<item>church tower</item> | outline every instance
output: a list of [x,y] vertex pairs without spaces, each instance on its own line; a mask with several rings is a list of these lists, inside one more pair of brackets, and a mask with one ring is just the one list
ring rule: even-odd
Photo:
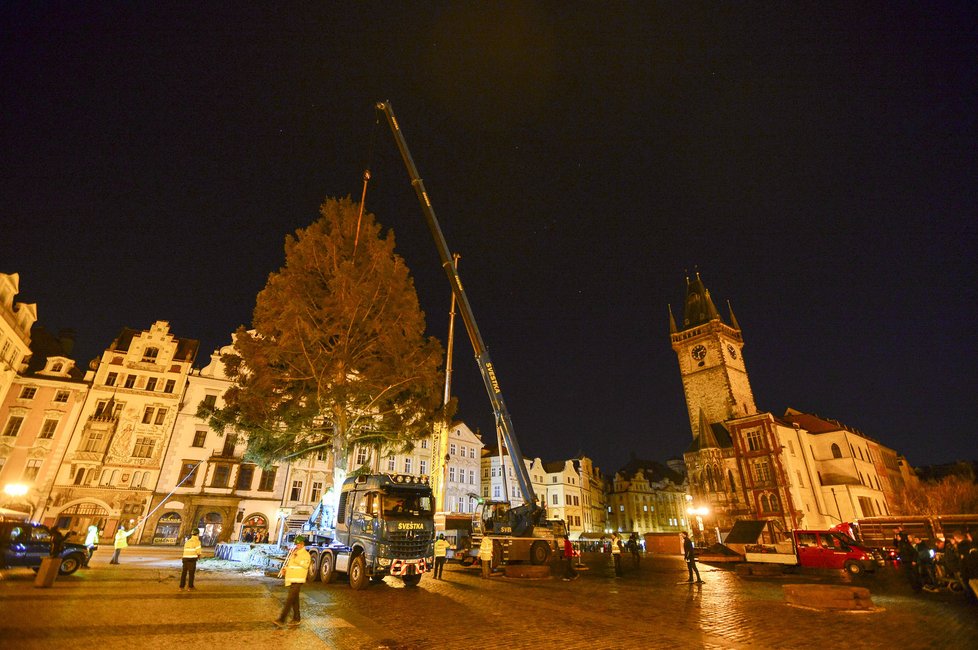
[[728,302],[729,324],[723,321],[698,273],[694,280],[687,279],[687,288],[682,327],[678,327],[670,306],[669,311],[671,346],[677,354],[693,439],[699,438],[703,426],[757,413],[742,352],[744,345],[741,329]]

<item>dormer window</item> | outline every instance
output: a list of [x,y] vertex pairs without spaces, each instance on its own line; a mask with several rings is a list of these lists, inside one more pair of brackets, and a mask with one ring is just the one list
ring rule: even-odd
[[60,362],[55,362],[51,367],[51,372],[62,372],[64,367],[63,363],[59,361]]
[[142,360],[146,362],[155,362],[158,356],[159,352],[158,348],[152,347],[147,347],[143,352]]

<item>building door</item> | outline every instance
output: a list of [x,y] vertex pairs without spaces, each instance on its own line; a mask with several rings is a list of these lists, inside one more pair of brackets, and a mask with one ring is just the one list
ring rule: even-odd
[[223,519],[222,515],[216,512],[211,512],[201,517],[197,524],[200,532],[202,546],[215,546],[219,540],[223,527]]
[[267,519],[262,514],[252,514],[244,520],[239,540],[248,543],[263,543],[267,541],[268,537],[268,528]]
[[153,537],[152,544],[157,545],[177,545],[179,542],[179,536],[182,519],[181,515],[175,512],[168,512],[159,518]]
[[107,524],[108,512],[102,507],[94,503],[87,502],[71,506],[63,510],[57,517],[56,526],[63,531],[72,531],[83,539],[87,533],[88,527],[94,525],[102,532]]

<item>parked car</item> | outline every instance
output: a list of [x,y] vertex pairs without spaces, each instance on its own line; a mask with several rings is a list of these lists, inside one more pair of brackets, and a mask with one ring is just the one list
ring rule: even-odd
[[[37,571],[43,559],[50,556],[53,538],[53,534],[47,526],[28,522],[6,521],[0,523],[0,568],[29,567]],[[69,575],[88,564],[88,550],[85,545],[65,541],[58,556],[61,560],[58,574]]]

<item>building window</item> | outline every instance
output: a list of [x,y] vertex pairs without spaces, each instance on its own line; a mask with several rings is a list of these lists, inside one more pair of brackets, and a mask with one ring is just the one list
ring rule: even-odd
[[805,486],[802,475],[800,470],[796,470],[796,474],[798,479],[799,487],[800,487],[804,488]]
[[155,411],[155,407],[145,407],[144,414],[142,420],[142,424],[150,424],[152,421],[153,415]]
[[161,425],[164,423],[167,412],[167,408],[159,408],[157,410],[154,425]]
[[153,362],[157,359],[159,351],[156,347],[148,347],[143,351],[142,360],[143,361]]
[[475,481],[476,474],[476,470],[472,469],[469,473],[469,484],[474,485]]
[[7,423],[3,431],[3,436],[16,437],[24,420],[24,417],[12,415],[8,419]]
[[831,452],[833,458],[842,458],[841,450],[838,444],[834,443],[831,446]]
[[554,484],[558,483],[558,478],[557,476],[553,476],[552,479],[552,483]]
[[198,466],[198,462],[194,461],[186,461],[182,464],[178,483],[188,487],[194,486],[196,479],[196,470]]
[[457,512],[465,512],[465,497],[460,495],[457,499]]
[[65,390],[58,390],[55,395],[54,402],[62,403],[66,403],[69,398],[69,391]]
[[757,429],[753,429],[746,432],[748,447],[748,451],[757,451],[764,448],[761,430]]
[[404,471],[407,475],[412,473],[412,458],[408,457],[404,459]]
[[293,482],[290,493],[290,501],[300,501],[301,497],[303,482],[298,480]]
[[496,485],[497,486],[493,486],[493,498],[499,498],[500,496],[500,486]]
[[116,383],[118,375],[114,372],[109,372],[106,377],[105,384],[107,386],[114,386]]
[[175,380],[170,379],[166,381],[164,389],[164,393],[173,393],[175,388]]
[[273,491],[276,477],[277,467],[263,470],[259,484],[258,491]]
[[396,457],[392,456],[388,458],[388,464],[387,462],[388,471],[392,472],[396,471]]
[[573,504],[572,503],[571,495],[567,494],[565,496],[565,505],[569,506]]
[[33,399],[35,397],[37,389],[35,387],[25,386],[21,389],[19,397],[20,399],[29,400]]
[[450,446],[450,455],[456,455],[457,453],[457,448],[455,443],[451,443]]
[[476,450],[474,447],[470,447],[469,450],[470,458],[476,459]]
[[191,446],[200,448],[204,447],[206,442],[207,430],[197,430],[195,433],[193,442]]
[[228,434],[225,438],[223,447],[222,452],[222,457],[233,457],[235,454],[235,449],[237,442],[237,434]]
[[58,419],[44,419],[39,435],[39,438],[44,439],[48,439],[53,438],[55,432],[59,421]]
[[147,378],[146,390],[151,392],[155,391],[158,379],[154,377]]
[[134,458],[149,458],[152,456],[155,445],[155,440],[147,437],[140,437],[142,438],[137,438],[132,455]]
[[87,452],[97,452],[101,451],[101,445],[104,434],[104,432],[95,430],[89,430],[86,438],[82,446],[82,451]]
[[126,376],[124,387],[130,389],[134,387],[136,378],[136,375],[131,374]]
[[236,489],[245,491],[250,490],[253,482],[255,466],[246,464],[239,466],[236,484]]
[[420,443],[421,449],[428,449],[429,447],[429,441],[427,438],[423,438]]
[[212,479],[211,487],[226,488],[228,485],[230,474],[230,465],[224,464],[215,464]]
[[362,465],[366,463],[368,458],[368,450],[364,447],[358,447],[356,452],[355,465]]
[[216,407],[216,402],[217,396],[209,394],[205,396],[200,405],[199,408],[208,412],[214,411]]
[[[488,479],[490,475],[490,471],[489,468],[483,468],[483,478],[487,478]],[[494,471],[493,474],[494,476]]]
[[419,474],[423,475],[427,475],[428,469],[427,460],[423,459],[419,461]]
[[767,458],[763,458],[754,461],[753,465],[755,481],[760,484],[764,484],[770,482],[772,478],[770,467]]
[[450,467],[449,470],[449,482],[455,482],[456,480],[456,468],[454,467]]
[[315,503],[319,501],[322,495],[323,482],[315,481],[312,484],[310,498],[311,502]]
[[33,481],[37,476],[43,462],[43,459],[29,459],[26,464],[23,476],[23,481]]
[[559,505],[559,498],[558,494],[554,493],[552,496],[552,505]]

